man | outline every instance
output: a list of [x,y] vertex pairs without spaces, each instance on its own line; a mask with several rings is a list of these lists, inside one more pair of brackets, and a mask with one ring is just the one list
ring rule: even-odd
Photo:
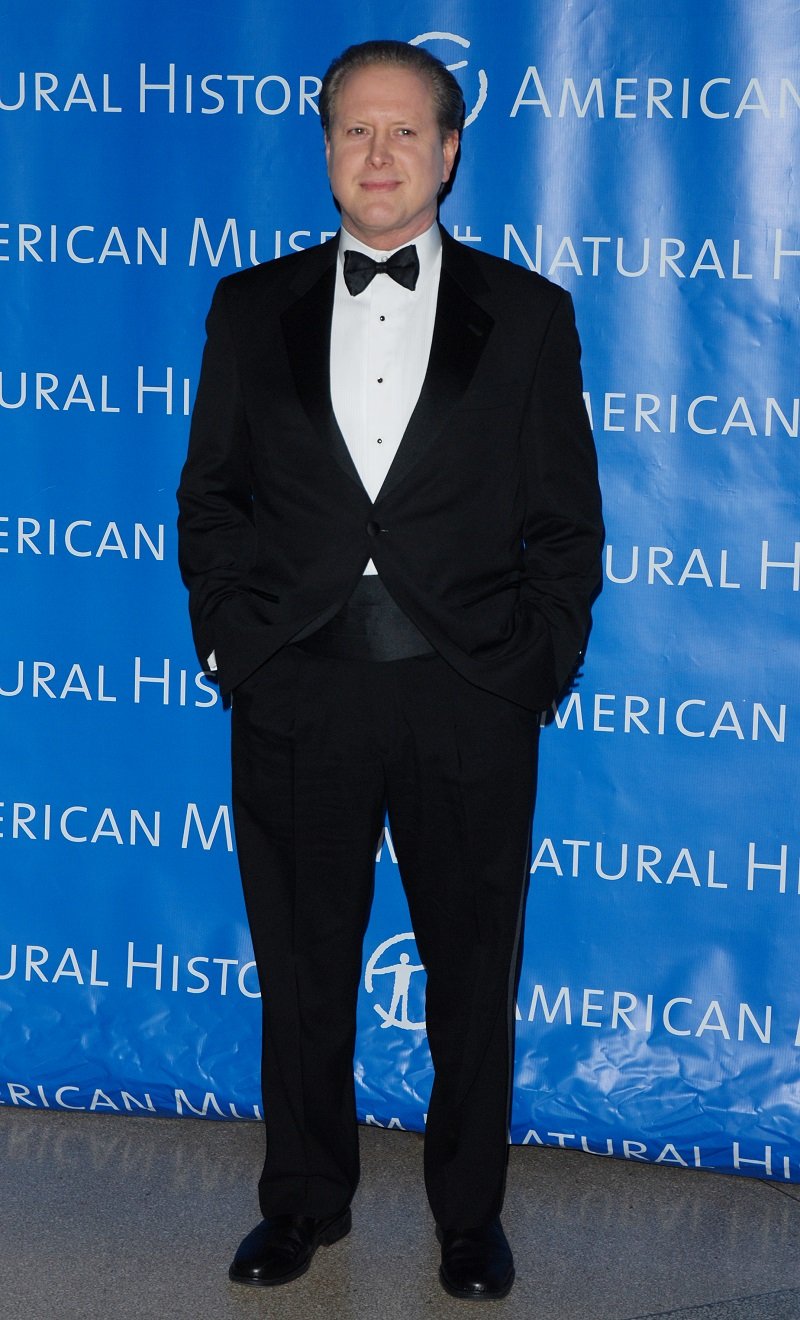
[[425,1185],[442,1247],[441,1283],[455,1297],[504,1297],[514,1280],[513,1260],[499,1220],[504,1189],[512,1061],[512,1001],[528,862],[540,713],[564,686],[584,643],[602,536],[594,450],[582,399],[578,344],[569,296],[537,275],[457,245],[437,224],[438,200],[455,166],[465,108],[458,84],[441,63],[421,49],[395,42],[371,42],[348,49],[328,70],[319,100],[328,170],[343,227],[334,241],[223,279],[215,295],[180,499],[180,549],[198,654],[232,696],[233,798],[238,853],[263,997],[262,1085],[268,1150],[259,1188],[263,1222],[240,1244],[230,1278],[262,1286],[287,1282],[305,1271],[316,1248],[347,1234],[359,1166],[352,1065],[362,942],[370,907],[376,845],[387,811],[427,982],[427,1026],[435,1073],[425,1136]]

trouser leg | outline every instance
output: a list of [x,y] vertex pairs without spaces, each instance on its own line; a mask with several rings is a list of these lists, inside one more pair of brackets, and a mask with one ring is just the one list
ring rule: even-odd
[[387,770],[388,815],[420,953],[427,970],[427,1028],[435,1072],[425,1138],[425,1183],[434,1216],[443,1229],[464,1229],[483,1224],[500,1211],[504,1192],[513,1056],[513,996],[523,904],[527,886],[531,823],[535,793],[539,725],[535,714],[466,683],[439,659],[407,662],[406,670],[397,667],[396,701],[404,732]]
[[370,699],[356,675],[363,667],[310,658],[290,648],[278,654],[235,692],[233,702],[234,815],[239,861],[263,1000],[262,1090],[268,1149],[259,1190],[262,1214],[298,1213],[322,1217],[336,1213],[351,1200],[359,1174],[353,1074],[356,1002],[361,970],[362,944],[372,897],[376,845],[383,822],[385,801],[382,766],[371,747]]

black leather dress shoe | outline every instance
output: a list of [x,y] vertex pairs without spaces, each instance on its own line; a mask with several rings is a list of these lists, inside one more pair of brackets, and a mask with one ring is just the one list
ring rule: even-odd
[[513,1257],[499,1219],[495,1218],[482,1228],[467,1230],[442,1230],[437,1227],[437,1237],[442,1247],[442,1260],[439,1273],[441,1285],[453,1297],[468,1299],[499,1299],[505,1297],[511,1289],[515,1275]]
[[274,1286],[290,1282],[305,1273],[318,1246],[329,1246],[347,1235],[351,1228],[351,1212],[349,1207],[337,1216],[321,1219],[306,1216],[282,1215],[265,1219],[241,1242],[229,1271],[229,1278],[234,1282],[260,1286]]

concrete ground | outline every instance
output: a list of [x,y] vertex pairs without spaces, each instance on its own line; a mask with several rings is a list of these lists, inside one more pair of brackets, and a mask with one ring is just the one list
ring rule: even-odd
[[351,1236],[329,1249],[319,1249],[306,1276],[277,1290],[230,1285],[226,1269],[240,1238],[259,1219],[254,1188],[263,1138],[258,1124],[0,1110],[0,1316],[4,1320],[289,1320],[429,1320],[483,1314],[529,1320],[800,1320],[800,1187],[610,1160],[567,1151],[512,1148],[504,1223],[517,1260],[517,1282],[508,1299],[488,1304],[449,1299],[437,1282],[438,1252],[422,1185],[422,1138],[402,1132],[362,1128],[363,1173]]

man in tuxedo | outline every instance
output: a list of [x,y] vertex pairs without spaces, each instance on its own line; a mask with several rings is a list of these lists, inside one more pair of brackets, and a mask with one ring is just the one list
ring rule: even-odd
[[513,1001],[535,791],[539,713],[557,697],[581,655],[598,580],[602,529],[594,450],[582,398],[579,346],[569,296],[536,274],[459,245],[437,224],[438,202],[455,166],[465,109],[457,81],[429,52],[397,42],[371,42],[345,50],[327,72],[319,101],[328,171],[343,227],[331,242],[222,279],[214,297],[180,500],[180,553],[199,658],[232,697],[233,802],[238,854],[263,997],[262,1082],[268,1151],[259,1189],[263,1220],[242,1242],[229,1273],[236,1282],[282,1284],[306,1271],[315,1249],[347,1234],[359,1171],[353,1076],[356,1002],[377,842],[387,812],[427,983],[427,1027],[435,1074],[425,1137],[425,1181],[442,1249],[441,1283],[458,1298],[502,1297],[512,1285],[515,1267],[499,1218],[504,1191],[512,1061]]

